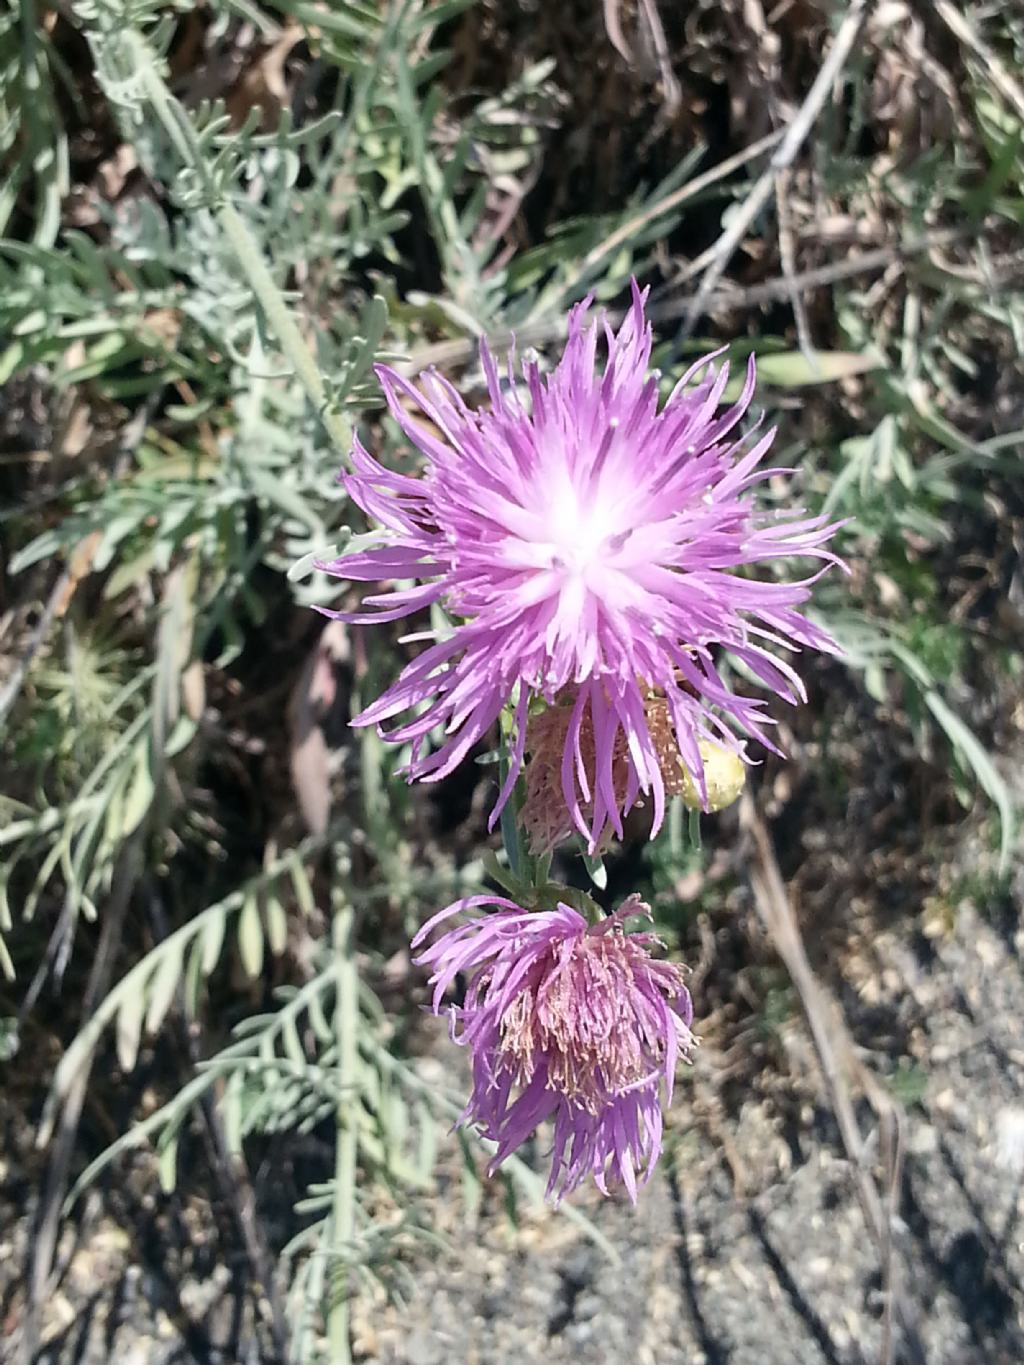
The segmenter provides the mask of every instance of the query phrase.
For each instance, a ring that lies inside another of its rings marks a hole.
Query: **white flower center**
[[[614,508],[604,500],[582,510],[575,499],[565,498],[552,509],[549,525],[553,567],[560,567],[577,576],[585,576],[587,569],[607,557],[610,549],[610,540],[619,530]]]

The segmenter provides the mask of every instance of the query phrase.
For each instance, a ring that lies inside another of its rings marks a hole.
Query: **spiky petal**
[[[559,1200],[591,1176],[603,1193],[621,1183],[632,1201],[652,1173],[662,1145],[662,1103],[670,1103],[676,1062],[692,1049],[692,1008],[681,966],[653,958],[651,951],[659,942],[651,932],[627,933],[623,921],[634,915],[650,916],[650,909],[634,896],[595,926],[564,902],[553,910],[528,912],[510,900],[479,896],[459,901],[437,914],[412,941],[415,949],[438,927],[467,909],[492,905],[492,912],[449,929],[415,960],[432,966],[432,1011],[440,1014],[448,989],[460,973],[469,976],[462,1006],[450,1006],[453,1039],[471,1048],[473,1091],[462,1118],[498,1144],[491,1170],[499,1166],[546,1120],[553,1120],[552,1165],[546,1194]]]

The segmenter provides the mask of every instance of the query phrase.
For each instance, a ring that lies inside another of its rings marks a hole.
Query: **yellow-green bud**
[[[746,767],[739,755],[733,751],[710,741],[700,740],[699,745],[707,791],[707,807],[702,806],[700,793],[691,773],[684,767],[681,793],[683,802],[688,808],[698,810],[704,809],[712,813],[725,809],[738,799],[745,785]]]

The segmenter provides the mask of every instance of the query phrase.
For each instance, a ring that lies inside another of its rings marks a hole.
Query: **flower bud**
[[[738,753],[721,745],[701,739],[699,749],[703,763],[707,797],[706,806],[702,801],[697,785],[689,771],[683,768],[681,797],[688,809],[701,810],[713,813],[723,810],[734,803],[742,793],[746,778],[746,766]]]

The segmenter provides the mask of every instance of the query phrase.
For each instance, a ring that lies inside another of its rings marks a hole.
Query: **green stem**
[[[255,239],[233,205],[227,201],[218,209],[218,220],[282,350],[290,362],[335,446],[347,461],[351,445],[351,430],[345,418],[331,408],[323,379],[314,356],[301,334],[292,314],[286,305]]]
[[[182,161],[203,180],[217,206],[215,212],[217,220],[270,327],[335,446],[347,461],[351,444],[351,431],[345,418],[331,407],[329,397],[314,354],[305,340],[274,279],[256,239],[231,202],[218,195],[210,181],[197,136],[186,111],[171,93],[157,68],[153,52],[138,33],[129,30],[126,39],[148,99]]]
[[[358,1057],[358,976],[354,952],[352,907],[344,904],[334,912],[333,943],[337,976],[337,995],[334,1017],[338,1062],[339,1095],[336,1110],[336,1145],[331,1220],[331,1242],[334,1258],[342,1260],[343,1268],[340,1275],[331,1279],[327,1327],[331,1365],[350,1365],[349,1318],[350,1264],[354,1236],[356,1168],[358,1152],[358,1128],[354,1108],[354,1098]]]
[[[532,880],[531,875],[530,860],[524,848],[522,832],[519,825],[519,810],[518,791],[513,791],[501,812],[500,821],[500,830],[511,873],[517,881],[528,882]],[[506,751],[506,740],[503,735],[501,742],[501,756],[499,760],[499,785],[503,786],[507,776],[509,766]]]

